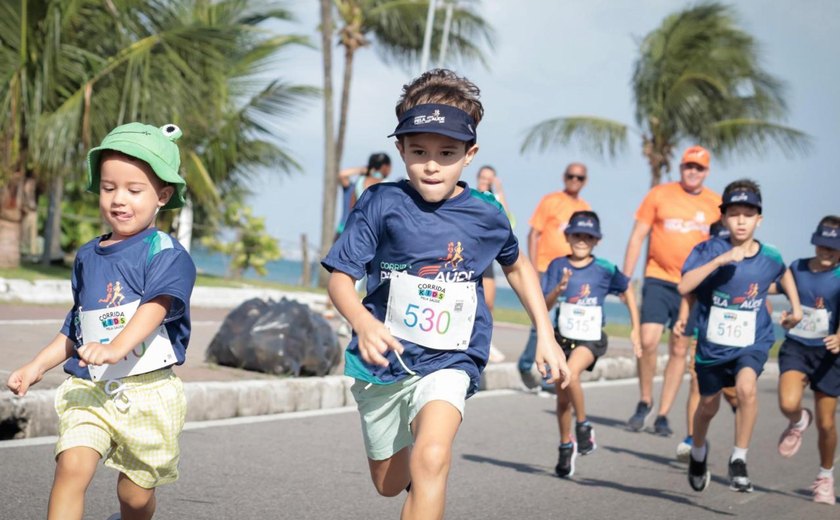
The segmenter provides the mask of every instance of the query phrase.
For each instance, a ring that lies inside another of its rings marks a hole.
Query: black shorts
[[[738,357],[723,363],[711,365],[703,365],[695,362],[695,369],[700,393],[703,397],[713,395],[725,388],[735,386],[736,378],[741,369],[749,367],[755,371],[756,375],[760,376],[768,357],[767,352],[759,349],[749,349],[742,352]]]
[[[779,352],[779,365],[781,373],[794,370],[805,374],[809,380],[811,389],[833,397],[840,397],[840,355],[829,352],[824,346],[807,346],[791,338],[786,338]]]
[[[673,283],[658,279],[649,277],[644,279],[642,294],[641,319],[641,324],[650,323],[662,324],[670,329],[677,320],[681,298],[677,290],[677,285]]]
[[[495,276],[495,261],[493,261],[482,274],[482,277],[487,277],[494,278]]]
[[[598,359],[606,353],[608,342],[608,336],[602,329],[601,340],[593,341],[588,341],[574,340],[563,337],[560,333],[559,329],[555,328],[555,339],[562,349],[567,359],[569,358],[573,349],[582,347],[591,351],[595,358],[591,364],[585,370],[592,372]]]

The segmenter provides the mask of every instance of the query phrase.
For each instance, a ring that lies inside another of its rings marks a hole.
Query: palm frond
[[[544,152],[555,146],[575,143],[584,149],[605,157],[614,157],[626,147],[628,127],[622,123],[606,119],[587,116],[575,116],[550,119],[542,122],[530,128],[520,148],[520,152],[524,153],[535,149]]]
[[[781,152],[787,157],[800,156],[807,153],[812,148],[812,139],[808,134],[793,128],[778,124],[756,119],[731,119],[717,122],[708,128],[703,142],[708,144],[715,154],[725,160],[730,159],[736,154],[740,155],[751,154],[759,156],[769,151],[777,150]]]

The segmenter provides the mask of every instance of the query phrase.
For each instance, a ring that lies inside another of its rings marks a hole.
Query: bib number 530
[[[434,309],[430,308],[421,308],[415,304],[408,304],[403,321],[406,326],[411,328],[418,327],[425,332],[429,332],[433,330],[439,334],[446,334],[451,324],[451,312],[444,310],[436,314]],[[417,311],[419,311],[422,317],[418,316]]]

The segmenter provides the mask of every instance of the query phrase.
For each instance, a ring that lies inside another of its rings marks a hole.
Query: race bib
[[[566,338],[584,341],[596,341],[601,339],[601,326],[603,321],[602,306],[585,306],[561,302],[558,320],[558,324],[561,335]]]
[[[475,282],[439,282],[396,271],[390,275],[390,289],[385,324],[389,331],[396,337],[436,350],[466,350],[469,345],[475,320],[477,301]]]
[[[717,307],[712,306],[710,312],[706,335],[706,339],[714,343],[730,347],[742,348],[755,344],[756,318],[757,312]]]
[[[796,326],[789,331],[791,335],[806,339],[822,339],[829,335],[829,313],[826,308],[817,309],[802,305],[803,314],[803,318]]]
[[[121,361],[112,365],[88,366],[88,370],[93,381],[116,379],[151,372],[175,364],[177,359],[166,329],[162,324],[153,333],[137,346]],[[108,344],[122,331],[139,308],[140,299],[128,304],[103,309],[80,312],[80,317],[83,343],[95,342]]]

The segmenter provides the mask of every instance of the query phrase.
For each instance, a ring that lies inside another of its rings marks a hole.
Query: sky
[[[479,154],[461,177],[472,185],[480,165],[493,164],[501,178],[508,203],[517,221],[515,233],[526,251],[529,218],[542,196],[562,188],[562,173],[568,162],[581,161],[589,166],[589,182],[581,194],[601,216],[604,237],[594,253],[621,266],[636,210],[649,188],[649,171],[637,137],[630,132],[626,149],[615,160],[606,160],[572,147],[559,147],[544,153],[520,154],[519,149],[528,127],[548,118],[573,115],[599,116],[634,124],[630,81],[640,39],[659,25],[664,17],[693,3],[668,0],[517,0],[483,0],[481,14],[496,31],[495,50],[486,50],[489,65],[444,63],[480,86],[485,115],[478,128]],[[814,143],[807,155],[789,158],[773,150],[761,156],[741,155],[725,163],[713,159],[706,185],[719,193],[730,181],[747,176],[760,182],[764,199],[764,221],[756,237],[779,248],[786,262],[814,253],[809,238],[821,216],[840,213],[840,94],[840,1],[810,0],[795,3],[779,0],[742,0],[734,4],[739,26],[757,38],[763,68],[785,82],[789,113],[784,123],[810,134]],[[323,160],[323,100],[315,99],[289,121],[284,142],[303,169],[298,173],[266,172],[255,185],[251,203],[256,214],[266,217],[267,232],[279,239],[286,258],[298,256],[301,232],[307,234],[309,244],[319,244],[322,208]],[[421,72],[383,63],[376,51],[367,47],[356,54],[346,145],[341,167],[363,166],[372,152],[386,151],[394,164],[392,179],[404,178],[404,167],[389,135],[396,123],[394,108],[402,86]],[[314,46],[285,53],[278,64],[277,75],[286,82],[322,86],[318,2],[292,2],[288,4],[298,21],[282,25],[280,31],[309,35]],[[342,52],[336,46],[333,82],[337,106],[341,85]],[[643,262],[639,261],[635,275],[640,275]],[[438,65],[434,51],[431,65]]]

